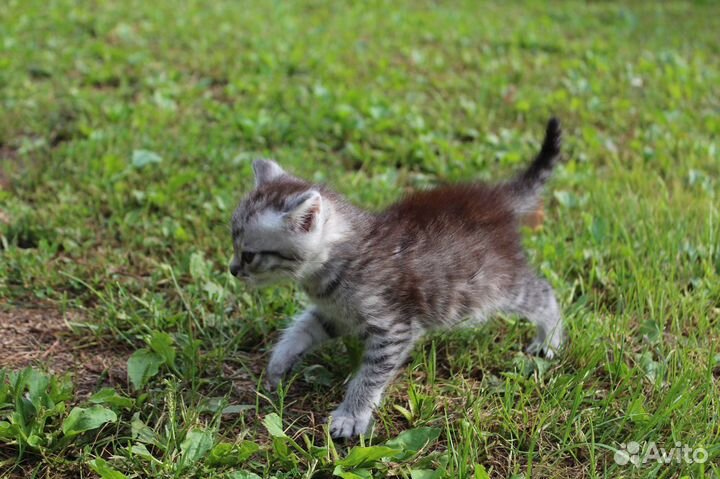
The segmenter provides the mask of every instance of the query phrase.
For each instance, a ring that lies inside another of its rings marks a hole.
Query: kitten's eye
[[[270,255],[281,259],[287,261],[297,261],[297,258],[286,253],[282,253],[278,251],[262,251],[258,253],[261,254],[266,255]]]
[[[254,258],[256,254],[257,253],[252,252],[248,252],[246,251],[241,254],[241,262],[246,264],[250,264]]]

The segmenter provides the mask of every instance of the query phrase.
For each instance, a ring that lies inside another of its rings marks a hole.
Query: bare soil
[[[21,369],[28,366],[39,366],[57,374],[71,372],[75,386],[76,401],[92,393],[102,386],[118,386],[125,387],[127,383],[126,362],[130,353],[129,348],[101,340],[80,327],[72,328],[71,324],[81,325],[86,320],[81,311],[72,311],[62,312],[56,308],[49,306],[16,307],[0,303],[0,368]]]
[[[10,185],[10,181],[8,173],[5,171],[7,166],[11,161],[15,161],[17,156],[16,151],[8,146],[0,145],[0,189],[9,189]]]

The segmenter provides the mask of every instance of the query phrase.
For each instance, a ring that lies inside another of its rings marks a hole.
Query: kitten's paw
[[[281,381],[283,376],[279,376],[267,374],[264,382],[264,386],[267,391],[276,391]]]
[[[280,362],[275,362],[271,361],[267,368],[266,372],[265,381],[265,388],[270,391],[275,391],[287,372],[290,368],[285,364]]]
[[[526,349],[526,352],[531,355],[543,357],[549,360],[554,358],[561,345],[562,344],[552,345],[546,344],[546,342],[539,338],[535,338]]]
[[[372,417],[372,411],[356,413],[354,414],[346,412],[342,408],[338,408],[329,416],[330,428],[330,433],[333,438],[350,438],[361,434],[365,434],[370,425]]]
[[[526,347],[526,352],[531,355],[539,356],[542,354],[543,350],[543,341],[540,339],[536,338]]]

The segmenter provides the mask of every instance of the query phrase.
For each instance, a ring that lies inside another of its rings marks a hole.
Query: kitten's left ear
[[[281,176],[285,175],[285,171],[274,161],[265,159],[260,159],[254,161],[252,166],[255,174],[255,186],[257,187],[267,182],[272,181]]]
[[[299,195],[290,201],[286,207],[284,217],[290,229],[303,232],[309,232],[317,226],[322,207],[322,195],[316,190],[312,189]]]

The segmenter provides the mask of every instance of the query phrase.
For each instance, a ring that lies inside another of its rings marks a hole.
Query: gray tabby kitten
[[[254,286],[285,279],[297,280],[313,303],[283,332],[267,366],[267,383],[272,389],[306,353],[323,342],[342,335],[357,335],[365,344],[363,363],[350,383],[343,403],[330,415],[330,433],[335,437],[350,437],[365,433],[386,387],[403,366],[416,341],[430,329],[483,322],[497,312],[522,315],[537,326],[537,336],[527,350],[551,358],[564,342],[560,311],[551,286],[530,269],[521,246],[519,223],[536,208],[543,187],[560,155],[561,129],[557,119],[550,119],[541,151],[527,169],[513,180],[498,184],[468,183],[416,192],[379,213],[363,211],[323,185],[316,185],[290,175],[272,160],[254,161],[255,187],[239,205],[232,218],[233,257],[230,273]]]

